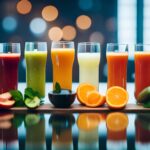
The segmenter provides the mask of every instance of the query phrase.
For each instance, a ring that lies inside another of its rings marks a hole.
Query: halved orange
[[[116,113],[111,113],[107,115],[106,122],[107,129],[109,129],[109,131],[121,131],[126,129],[128,125],[128,117],[125,113],[115,112]]]
[[[83,83],[79,84],[79,85],[77,89],[77,98],[80,103],[85,105],[86,99],[87,101],[87,96],[88,92],[95,90],[96,90],[96,87],[90,84],[86,83]]]
[[[91,91],[89,92],[88,92],[87,96],[87,100],[85,101],[85,105],[89,107],[95,107],[102,106],[106,101],[106,97],[102,95],[97,91]]]
[[[106,93],[106,101],[108,105],[111,109],[121,109],[125,107],[128,101],[129,96],[127,91],[125,89],[118,86],[114,86],[110,88],[109,88]]]
[[[95,113],[81,113],[83,114],[79,114],[77,121],[77,125],[79,129],[84,130],[91,130],[97,128],[101,120],[101,114]]]

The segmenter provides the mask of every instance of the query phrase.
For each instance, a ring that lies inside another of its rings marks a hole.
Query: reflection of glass
[[[137,44],[136,46],[135,55],[134,53],[135,61],[135,97],[137,98],[139,93],[145,88],[149,86],[150,86],[150,45],[148,44],[142,45],[144,44]]]
[[[99,88],[99,72],[100,56],[100,45],[99,43],[91,42],[83,42],[78,44],[78,55],[79,71],[79,81],[80,83],[84,82],[92,84],[97,87],[97,91]]]
[[[53,89],[54,87],[56,82],[58,82],[63,89],[73,90],[72,89],[72,74],[74,58],[75,53],[74,46],[74,42],[66,41],[61,41],[57,42],[52,42],[51,52],[51,56],[53,67]]]
[[[19,149],[18,134],[17,128],[14,127],[11,121],[13,118],[14,120],[14,115],[12,114],[1,114],[0,117],[0,149],[6,150],[4,149],[11,150],[17,150]]]
[[[126,131],[128,124],[128,117],[127,115],[123,113],[116,112],[114,113],[110,113],[107,117],[106,121],[107,129],[107,149],[110,150],[127,150],[127,138]]]
[[[146,113],[148,114],[138,114],[135,121],[136,135],[136,150],[146,150],[150,149],[150,113]]]
[[[45,131],[45,119],[43,115],[33,114],[28,114],[28,116],[27,114],[25,118],[26,132],[26,138],[25,149],[28,150],[46,150],[46,146]]]
[[[51,119],[50,117],[50,122],[52,125],[52,150],[73,150],[73,146],[72,133],[72,125],[74,124],[75,120],[73,115],[71,114],[52,114]]]
[[[0,93],[9,92],[7,91],[17,89],[18,85],[18,68],[20,57],[20,43],[0,43]]]
[[[27,87],[30,87],[39,92],[42,97],[46,96],[45,95],[45,78],[46,68],[47,50],[47,43],[45,42],[26,42],[25,45],[25,50],[26,68],[26,77]]]
[[[100,114],[94,113],[82,113],[84,114],[79,114],[77,121],[77,125],[79,130],[78,145],[78,149],[81,150],[79,149],[94,150],[98,150],[99,148],[99,142],[98,127],[102,117]]]
[[[107,88],[109,88],[113,86],[120,86],[124,88],[125,90],[126,88],[127,72],[128,55],[128,46],[125,44],[120,44],[110,43],[108,44],[107,45],[107,51],[106,55],[107,57],[108,71],[108,75]]]

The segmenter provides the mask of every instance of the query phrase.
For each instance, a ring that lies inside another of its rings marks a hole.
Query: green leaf
[[[61,87],[59,83],[57,82],[56,81],[55,86],[54,92],[56,93],[60,93],[61,91]]]
[[[8,91],[11,93],[12,97],[15,101],[23,101],[23,97],[22,93],[18,90],[10,90],[12,91]]]
[[[150,101],[146,101],[148,102],[143,103],[143,106],[146,108],[150,108]]]
[[[25,89],[24,95],[25,99],[28,98],[32,99],[36,96],[41,99],[41,96],[38,91],[33,90],[33,89],[28,87],[28,88]]]

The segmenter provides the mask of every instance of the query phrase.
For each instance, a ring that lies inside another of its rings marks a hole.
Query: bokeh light
[[[76,30],[73,26],[67,25],[65,26],[64,26],[62,30],[63,32],[63,39],[66,40],[73,40],[76,36]]]
[[[8,32],[13,32],[17,27],[17,22],[15,18],[11,16],[8,16],[4,18],[2,22],[2,25],[3,29],[7,31]]]
[[[79,16],[76,20],[76,24],[78,27],[79,28],[83,30],[89,29],[91,26],[92,22],[90,17],[85,15],[83,15]]]
[[[34,18],[30,23],[30,29],[32,33],[38,35],[44,33],[45,29],[46,31],[47,26],[46,22],[41,18]]]
[[[42,17],[47,21],[54,21],[58,16],[58,12],[57,8],[51,5],[49,6],[47,6],[43,8],[42,13]]]
[[[92,9],[93,5],[93,0],[79,0],[78,4],[80,9],[81,9],[85,11],[89,11],[88,10]]]
[[[89,40],[92,42],[99,42],[101,44],[105,43],[104,42],[104,37],[102,33],[100,32],[93,32],[90,36]]]
[[[32,5],[30,1],[28,0],[22,0],[18,2],[17,5],[17,10],[19,13],[24,15],[30,13],[31,9],[32,9]]]
[[[60,41],[62,39],[63,35],[63,30],[62,32],[61,28],[55,26],[54,28],[53,26],[50,30],[49,28],[48,35],[50,39],[50,40],[55,41]]]

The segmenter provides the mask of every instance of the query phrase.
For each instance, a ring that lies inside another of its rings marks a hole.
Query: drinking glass
[[[93,85],[96,86],[97,90],[99,90],[99,72],[100,56],[100,44],[95,42],[80,42],[82,43],[78,43],[78,52],[77,56],[79,65],[79,82],[82,83],[88,83]]]
[[[29,87],[33,89],[34,90],[38,91],[41,96],[44,97],[45,95],[45,87],[46,69],[47,51],[47,43],[45,42],[26,42],[25,45],[25,51],[26,69],[26,77],[27,87]]]
[[[134,56],[135,62],[135,97],[137,98],[140,92],[145,88],[149,86],[150,86],[150,44],[137,44],[135,47],[135,52]]]
[[[75,55],[74,42],[70,41],[60,41],[56,42],[52,42],[51,51],[51,56],[53,67],[53,89],[55,89],[55,86],[56,82],[60,84],[61,88],[65,89],[72,90],[72,74],[74,58]]]
[[[18,67],[20,59],[20,52],[21,54],[20,47],[20,43],[0,43],[0,93],[8,92],[10,90],[16,90],[18,86]]]
[[[108,43],[107,46],[107,50],[106,54],[107,60],[108,69],[108,73],[107,88],[109,88],[113,86],[119,86],[125,89],[126,89],[127,75],[127,71],[128,55],[128,45],[126,44],[109,43]]]

